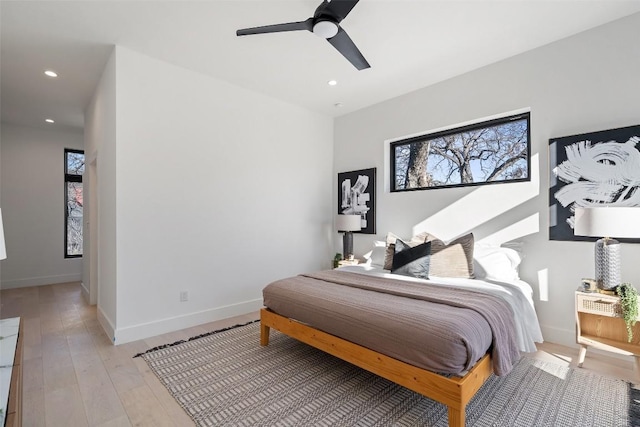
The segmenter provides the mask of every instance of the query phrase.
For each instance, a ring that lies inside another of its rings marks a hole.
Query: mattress
[[[266,286],[263,291],[264,305],[276,313],[307,324],[315,328],[405,362],[437,373],[462,375],[489,351],[492,355],[493,371],[500,375],[506,375],[520,356],[517,329],[513,321],[514,315],[512,307],[501,297],[458,287],[442,286],[435,283],[425,283],[359,274],[338,269],[279,280]]]

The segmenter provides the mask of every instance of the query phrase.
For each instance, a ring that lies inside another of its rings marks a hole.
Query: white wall
[[[0,193],[7,253],[7,259],[0,262],[0,287],[4,289],[81,280],[82,258],[64,258],[64,217],[65,213],[64,196],[64,148],[83,149],[83,135],[81,130],[57,130],[53,124],[51,130],[47,130],[3,123],[1,129],[1,160]]]
[[[573,306],[574,292],[582,277],[593,277],[593,243],[548,241],[548,142],[550,138],[639,124],[640,68],[640,13],[632,16],[449,80],[342,117],[335,120],[334,173],[369,167],[378,167],[378,238],[382,238],[388,230],[409,237],[414,230],[426,229],[445,239],[472,230],[478,239],[521,242],[526,256],[521,269],[521,277],[533,285],[536,295],[536,307],[546,340],[570,345],[575,343]],[[505,184],[471,188],[442,189],[389,194],[388,189],[388,162],[385,158],[385,141],[523,108],[531,109],[531,130],[534,172],[531,183]],[[640,271],[637,267],[640,245],[624,244],[623,249],[623,279],[640,287]],[[354,246],[358,255],[368,251],[375,236],[356,235]]]
[[[117,232],[116,219],[116,54],[112,53],[93,96],[85,112],[85,138],[87,170],[84,177],[85,187],[89,190],[85,199],[85,219],[92,218],[91,225],[85,227],[85,232],[84,282],[89,284],[92,302],[98,303],[98,319],[108,335],[112,338],[116,327],[117,309],[116,301],[117,289],[116,236]]]
[[[271,281],[301,272],[327,268],[331,257],[333,130],[332,119],[303,109],[116,46],[115,63],[116,136],[115,141],[115,184],[117,188],[115,204],[100,195],[100,213],[105,202],[115,206],[116,266],[108,268],[116,273],[116,281],[105,283],[102,264],[100,287],[116,288],[117,309],[113,323],[116,344],[258,309],[262,303],[261,289]],[[179,302],[180,291],[189,292],[189,302]],[[102,169],[103,151],[98,148],[98,174]]]

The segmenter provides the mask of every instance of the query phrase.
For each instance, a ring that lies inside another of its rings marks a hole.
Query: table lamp
[[[345,215],[339,214],[336,219],[336,227],[339,232],[344,232],[343,241],[343,259],[353,259],[353,236],[352,232],[361,230],[361,215]]]
[[[574,234],[580,236],[598,237],[595,247],[595,278],[600,288],[608,290],[612,290],[622,283],[621,274],[620,243],[614,238],[640,238],[640,207],[627,207],[606,206],[602,207],[580,207],[575,210]]]

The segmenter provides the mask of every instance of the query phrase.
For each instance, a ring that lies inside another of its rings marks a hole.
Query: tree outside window
[[[525,181],[529,180],[530,156],[530,113],[524,113],[440,132],[399,141],[391,143],[391,191],[400,191],[484,184],[502,182]]]
[[[65,157],[65,258],[81,257],[83,253],[83,185],[82,178],[85,168],[85,160],[84,151],[80,150],[66,149],[64,150]]]

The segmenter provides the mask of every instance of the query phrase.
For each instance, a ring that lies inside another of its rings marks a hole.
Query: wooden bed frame
[[[260,345],[268,346],[270,328],[273,328],[289,336],[389,380],[441,403],[448,407],[448,421],[450,427],[463,427],[465,423],[465,411],[466,405],[493,372],[489,353],[482,357],[464,377],[446,377],[406,363],[337,337],[321,331],[307,325],[275,313],[263,307],[260,312],[261,328]]]

